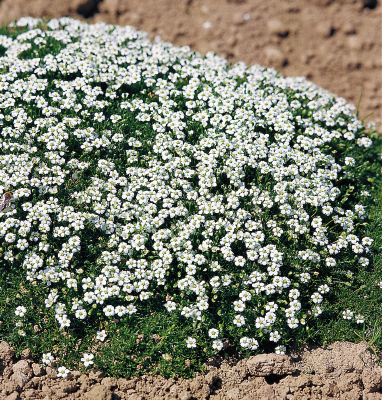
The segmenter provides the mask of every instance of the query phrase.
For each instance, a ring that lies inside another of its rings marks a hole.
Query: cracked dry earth
[[[305,348],[300,352],[287,355],[263,354],[240,360],[223,360],[218,358],[208,361],[205,374],[199,374],[193,379],[165,379],[159,376],[143,376],[130,379],[106,377],[102,371],[94,370],[82,375],[79,371],[72,371],[66,379],[58,378],[54,363],[44,368],[35,361],[29,349],[23,351],[20,359],[15,359],[14,351],[5,341],[0,346],[0,400],[35,399],[54,400],[59,399],[112,400],[126,399],[131,400],[207,400],[307,399],[382,400],[382,367],[378,366],[375,355],[368,350],[364,342],[357,344],[346,342],[337,342],[327,347]]]

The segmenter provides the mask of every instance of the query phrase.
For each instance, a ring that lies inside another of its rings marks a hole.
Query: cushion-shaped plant
[[[380,166],[377,139],[369,139],[375,125],[364,125],[352,111],[355,107],[303,78],[284,78],[272,69],[238,63],[231,66],[211,52],[203,57],[187,48],[152,42],[131,27],[112,26],[102,23],[91,25],[69,18],[48,21],[24,17],[4,30],[0,40],[3,55],[0,59],[1,117],[0,195],[9,192],[0,219],[1,262],[0,282],[7,300],[1,307],[6,323],[1,326],[3,337],[19,345],[30,345],[43,354],[47,364],[56,356],[65,363],[82,351],[85,367],[95,362],[116,375],[115,359],[125,363],[125,375],[140,361],[146,367],[168,363],[177,355],[181,358],[210,356],[230,344],[251,354],[272,350],[282,354],[293,339],[308,337],[319,317],[335,318],[329,302],[337,299],[331,289],[340,283],[352,286],[354,274],[368,267],[374,241],[367,233],[367,206],[372,204],[373,183]],[[362,324],[365,317],[344,307],[342,316]]]

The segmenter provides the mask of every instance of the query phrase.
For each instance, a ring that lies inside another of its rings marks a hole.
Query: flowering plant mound
[[[354,107],[303,78],[283,78],[275,70],[238,63],[230,67],[210,51],[204,58],[187,48],[152,42],[132,28],[101,24],[89,25],[67,17],[49,21],[25,18],[10,25],[0,40],[3,55],[0,59],[1,118],[0,195],[13,194],[0,217],[1,267],[2,286],[12,290],[6,275],[22,276],[17,293],[6,305],[15,315],[7,324],[13,342],[21,343],[37,333],[46,339],[38,351],[46,351],[43,361],[50,364],[53,354],[62,360],[75,351],[82,352],[84,365],[106,365],[108,355],[115,361],[126,351],[133,366],[138,359],[140,341],[138,327],[160,314],[162,331],[150,356],[158,364],[170,362],[177,351],[189,358],[203,348],[204,357],[217,353],[229,343],[246,352],[285,351],[287,343],[305,334],[329,310],[333,285],[350,279],[355,272],[368,266],[374,239],[365,234],[366,205],[371,203],[371,187],[377,168],[376,147],[363,123],[351,112]],[[365,318],[355,310],[343,309],[343,318],[362,324]],[[62,365],[59,376],[67,376],[68,370]],[[47,340],[51,330],[61,336]],[[170,344],[165,337],[176,332]]]

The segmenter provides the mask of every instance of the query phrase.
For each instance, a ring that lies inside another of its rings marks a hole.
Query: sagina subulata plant
[[[372,267],[381,235],[375,222],[379,211],[373,203],[380,194],[380,140],[375,134],[375,123],[363,124],[352,111],[356,108],[304,78],[284,78],[272,69],[238,63],[231,65],[211,52],[203,57],[186,47],[176,47],[169,43],[153,43],[133,28],[100,24],[90,25],[67,17],[48,21],[26,17],[2,29],[0,39],[1,138],[0,147],[0,194],[4,200],[0,221],[0,309],[1,315],[0,336],[20,351],[27,346],[47,364],[54,360],[61,376],[66,376],[69,368],[98,366],[112,376],[127,376],[148,371],[187,376],[201,369],[204,359],[233,348],[245,356],[267,351],[284,353],[289,346],[309,340],[325,342],[343,336],[381,316],[381,310],[371,308],[381,300],[379,284],[382,279],[379,267]],[[374,209],[374,220],[367,214]]]

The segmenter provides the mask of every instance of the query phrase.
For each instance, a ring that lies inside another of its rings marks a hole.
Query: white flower
[[[114,123],[115,123],[122,119],[123,118],[119,115],[112,115],[110,118],[113,124]]]
[[[103,331],[97,331],[96,339],[97,339],[103,342],[105,339],[107,335],[105,330],[101,330]]]
[[[212,348],[218,351],[219,351],[223,348],[223,344],[222,340],[218,339],[213,341]]]
[[[103,310],[106,316],[113,316],[115,314],[115,310],[113,306],[111,305],[107,305],[109,306],[106,306]]]
[[[137,312],[137,309],[133,304],[129,304],[126,308],[127,311],[129,315],[131,315]]]
[[[15,315],[20,316],[18,317],[23,317],[25,314],[27,310],[26,309],[24,306],[18,306],[15,311]]]
[[[64,366],[62,366],[58,368],[58,372],[57,376],[59,377],[66,378],[68,375],[70,371]]]
[[[278,331],[274,331],[270,333],[270,337],[269,340],[277,343],[280,340],[281,336]]]
[[[172,360],[171,354],[170,356],[167,352],[166,354],[162,354],[162,358],[166,361],[167,361],[167,362]]]
[[[94,119],[99,122],[103,122],[101,121],[105,120],[105,117],[102,112],[98,113],[95,113],[94,115]]]
[[[245,261],[246,261],[244,257],[240,256],[236,257],[235,256],[234,262],[236,266],[244,267],[243,266],[245,265]]]
[[[335,266],[336,264],[336,260],[334,258],[330,257],[329,257],[324,261],[326,261],[326,265],[329,266]]]
[[[312,299],[314,303],[318,304],[322,302],[323,298],[321,294],[317,292],[312,295],[311,294],[311,299]]]
[[[343,318],[348,320],[352,319],[352,318],[354,314],[351,310],[346,310],[341,314],[343,314]]]
[[[211,328],[210,330],[209,328],[208,334],[210,338],[217,338],[219,335],[219,330],[215,328]]]
[[[292,289],[289,293],[289,298],[297,299],[300,295],[300,292],[296,289]]]
[[[165,303],[165,306],[169,312],[171,312],[177,308],[176,303],[171,301],[169,301]]]
[[[222,278],[222,282],[223,286],[229,286],[231,283],[231,279],[229,275],[224,275]]]
[[[362,240],[362,244],[365,246],[369,246],[373,244],[372,243],[374,242],[374,240],[368,237],[364,237]]]
[[[86,318],[87,314],[86,310],[82,309],[78,309],[75,314],[76,318],[80,319],[82,320]]]
[[[370,138],[364,137],[360,138],[358,138],[357,141],[358,146],[368,148],[372,145],[373,141]]]
[[[252,295],[247,291],[242,291],[239,295],[239,296],[243,302],[248,301],[250,301],[252,297]]]
[[[116,306],[115,309],[115,314],[116,314],[120,317],[124,315],[125,315],[126,311],[127,313],[126,307],[122,306]]]
[[[241,315],[236,315],[233,321],[233,322],[236,326],[240,327],[244,325],[245,325],[245,318]]]
[[[187,347],[190,348],[195,348],[196,346],[196,339],[191,337],[187,337],[189,338],[186,340]]]
[[[356,253],[356,254],[361,253],[364,251],[364,247],[361,244],[357,243],[355,244],[353,244],[352,247],[353,252]]]
[[[83,356],[83,358],[81,358],[82,363],[83,362],[85,367],[89,367],[88,366],[93,364],[95,363],[91,360],[93,360],[94,356],[95,355],[91,354],[84,353]]]
[[[369,259],[365,257],[360,257],[358,261],[360,265],[361,264],[363,267],[367,267],[365,266],[369,265]]]
[[[354,166],[355,164],[355,159],[351,157],[345,157],[345,164],[348,165]]]
[[[298,327],[299,321],[297,318],[293,317],[287,319],[288,326],[292,329],[294,329]]]
[[[51,353],[45,353],[44,355],[43,353],[42,361],[44,364],[49,365],[54,359],[54,358]]]
[[[244,337],[240,339],[240,343],[241,347],[248,348],[250,345],[250,341],[248,337]]]
[[[356,322],[357,324],[361,324],[364,323],[365,319],[365,317],[360,314],[358,314],[355,316]]]
[[[9,243],[11,243],[15,241],[16,237],[16,235],[12,233],[8,233],[5,237],[5,241]]]
[[[316,306],[312,308],[312,311],[315,317],[319,316],[323,312],[320,306]]]
[[[250,343],[249,348],[252,350],[256,350],[259,346],[259,344],[257,340],[253,338],[251,338],[249,339]]]
[[[234,310],[238,312],[240,312],[244,311],[245,307],[245,303],[243,301],[239,300],[240,301],[234,301]]]
[[[275,349],[275,353],[278,354],[285,354],[286,350],[286,347],[282,345],[278,346]]]
[[[328,293],[330,290],[329,286],[326,284],[322,285],[321,284],[318,288],[318,291],[322,294]]]
[[[355,135],[351,132],[347,132],[343,135],[344,137],[345,138],[350,141],[351,139],[352,141],[355,137]]]

